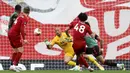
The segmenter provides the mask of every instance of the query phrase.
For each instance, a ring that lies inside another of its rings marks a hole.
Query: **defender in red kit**
[[[23,10],[23,14],[22,12],[17,18],[12,26],[8,32],[8,36],[10,43],[14,50],[14,53],[12,55],[12,63],[14,63],[10,66],[10,70],[15,70],[13,71],[19,72],[20,70],[21,69],[17,66],[20,59],[22,55],[24,48],[23,49],[24,44],[27,44],[28,43],[25,37],[25,30],[24,32],[25,28],[26,24],[27,25],[29,13],[30,13],[30,8],[29,7],[25,7]],[[22,39],[21,37],[22,35]]]

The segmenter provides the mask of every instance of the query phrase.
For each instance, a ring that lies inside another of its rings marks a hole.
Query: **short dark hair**
[[[21,6],[20,5],[16,5],[15,7],[15,11],[21,11]]]
[[[29,15],[30,11],[30,7],[28,6],[26,7],[24,7],[23,11],[24,13],[28,13]]]
[[[83,22],[87,20],[88,18],[87,14],[86,13],[82,13],[82,11],[78,16],[78,19],[79,17],[80,21],[84,21]]]
[[[85,24],[86,24],[90,27],[91,27],[89,23],[90,22],[85,22]]]

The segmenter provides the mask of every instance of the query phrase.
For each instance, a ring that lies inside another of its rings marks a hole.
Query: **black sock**
[[[104,64],[110,66],[117,66],[117,63],[112,62],[105,60]]]
[[[76,65],[79,65],[78,56],[76,59]]]
[[[11,59],[11,65],[13,65],[13,61]]]

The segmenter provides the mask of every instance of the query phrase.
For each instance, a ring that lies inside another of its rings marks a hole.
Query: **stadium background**
[[[55,34],[53,30],[57,27],[61,27],[63,31],[68,25],[71,21],[73,21],[76,16],[81,12],[85,12],[89,15],[89,19],[88,22],[93,25],[91,25],[94,32],[98,33],[104,40],[104,52],[103,54],[106,59],[116,61],[114,62],[124,63],[126,66],[127,70],[130,70],[130,19],[130,1],[128,0],[100,0],[91,0],[93,1],[87,0],[47,0],[49,1],[43,0],[38,0],[40,1],[34,0],[0,0],[0,62],[2,66],[5,70],[9,68],[10,60],[10,56],[12,52],[12,50],[7,37],[7,29],[9,17],[13,12],[14,10],[14,6],[17,4],[21,4],[23,1],[23,6],[28,5],[32,7],[32,11],[30,15],[30,19],[28,24],[26,28],[27,35],[27,39],[29,42],[29,44],[25,46],[25,50],[20,63],[24,65],[29,71],[31,68],[31,64],[44,64],[44,67],[38,68],[35,69],[49,69],[47,70],[54,69],[58,70],[61,69],[67,69],[71,67],[65,65],[63,62],[63,57],[64,53],[63,53],[62,49],[55,45],[53,50],[48,50],[45,45],[43,41],[47,38],[51,40]],[[40,27],[42,30],[42,35],[40,36],[36,36],[32,33],[36,27]],[[105,66],[107,70],[112,69],[116,69],[118,68],[108,67]],[[96,67],[92,65],[95,69],[97,69]],[[74,3],[73,5],[70,3]],[[72,31],[71,34],[73,34]]]

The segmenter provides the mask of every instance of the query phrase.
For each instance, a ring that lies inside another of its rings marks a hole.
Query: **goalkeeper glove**
[[[47,39],[45,40],[44,41],[46,45],[50,45],[50,43]]]

